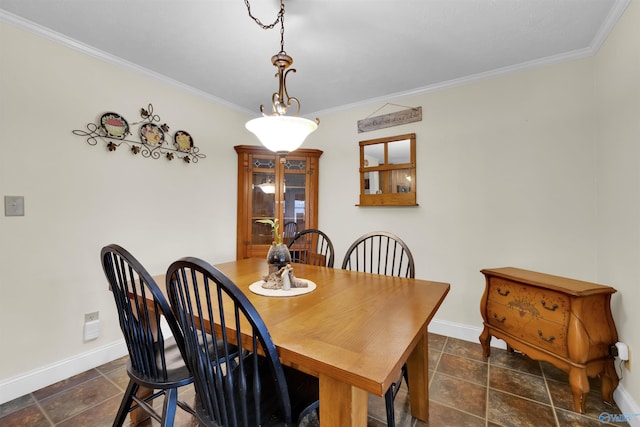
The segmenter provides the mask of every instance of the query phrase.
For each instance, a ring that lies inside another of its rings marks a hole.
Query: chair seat
[[[151,377],[142,375],[134,369],[129,361],[127,365],[127,371],[129,376],[134,378],[139,384],[147,386],[150,388],[167,388],[178,387],[192,383],[192,376],[185,363],[179,348],[174,338],[169,336],[164,343],[164,353],[167,369],[167,374],[166,378],[160,377]],[[233,345],[230,349],[233,357],[237,356],[237,348]],[[213,339],[209,338],[207,341],[211,350],[213,347]],[[218,351],[222,353],[222,345],[218,343]],[[158,351],[158,364],[160,356]]]
[[[164,345],[164,354],[166,365],[166,377],[159,375],[153,377],[144,375],[133,368],[130,359],[127,365],[127,374],[139,384],[151,388],[157,388],[164,389],[178,387],[192,383],[192,376],[185,363],[179,348],[174,338],[170,337],[165,340]],[[160,352],[157,352],[158,363],[160,363]]]

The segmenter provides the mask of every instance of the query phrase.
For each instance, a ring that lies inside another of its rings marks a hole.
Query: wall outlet
[[[84,319],[85,323],[99,320],[99,311],[95,311],[97,312],[86,313],[84,317]]]
[[[631,372],[631,352],[628,348],[628,358],[624,363],[624,365],[627,371]]]
[[[5,216],[24,216],[24,196],[4,196]]]
[[[100,329],[99,312],[98,311],[94,312],[88,313],[85,314],[84,329],[84,340],[87,341],[93,340],[99,337]]]

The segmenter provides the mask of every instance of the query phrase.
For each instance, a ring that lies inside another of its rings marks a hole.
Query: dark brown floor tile
[[[49,427],[52,425],[39,408],[34,404],[20,409],[0,418],[0,425],[4,427]]]
[[[541,362],[541,366],[544,376],[548,379],[552,379],[556,381],[564,382],[568,383],[568,373],[567,373],[548,362]]]
[[[553,401],[555,407],[571,411],[574,411],[573,402],[573,396],[568,382],[560,382],[551,380],[547,380],[550,395]],[[616,406],[612,406],[602,401],[602,396],[599,389],[591,389],[587,395],[585,405],[585,415],[594,419],[598,419],[599,415],[604,412],[614,414],[620,414],[620,410]]]
[[[447,353],[443,353],[438,366],[437,372],[439,372],[468,381],[484,386],[487,384],[487,380],[488,364],[484,362],[457,356]]]
[[[35,401],[31,394],[27,394],[0,405],[0,418],[5,416],[18,410],[22,409],[35,403]]]
[[[67,419],[83,411],[101,403],[115,396],[121,395],[121,391],[102,375],[98,377],[61,392],[55,395],[40,401],[41,406],[48,416],[56,423]]]
[[[438,350],[434,350],[430,349],[428,351],[428,367],[431,371],[432,370],[436,369],[437,365],[442,354],[442,352]]]
[[[434,401],[455,409],[461,410],[477,416],[484,417],[486,406],[486,387],[442,374],[436,371],[430,386],[430,401]]]
[[[130,356],[124,356],[102,365],[97,367],[96,369],[104,374],[119,369],[126,370],[126,366]]]
[[[92,369],[76,375],[41,389],[33,392],[33,396],[39,401],[40,401],[60,392],[68,389],[99,376],[100,374],[97,370]]]
[[[472,359],[485,362],[488,360],[483,356],[481,344],[477,343],[471,342],[453,338],[447,338],[447,340],[443,352]]]
[[[505,367],[535,375],[542,376],[542,370],[539,361],[534,360],[521,353],[515,352],[510,352],[501,349],[491,348],[491,356],[488,363],[492,366],[498,366]]]
[[[429,410],[429,419],[426,423],[420,420],[416,420],[415,427],[441,427],[445,426],[468,427],[485,427],[485,423],[484,419],[449,407],[433,401],[430,401]]]
[[[545,382],[542,377],[528,374],[513,370],[496,366],[491,366],[489,376],[489,387],[547,404],[551,404],[548,394]]]
[[[549,406],[541,404],[513,395],[490,389],[489,391],[488,412],[487,419],[501,425],[513,427],[556,427],[557,425],[553,409]]]
[[[116,396],[106,401],[79,413],[57,424],[56,427],[108,427],[112,425],[120,405],[121,399],[121,395],[116,395]]]
[[[433,333],[428,333],[428,345],[429,349],[432,349],[440,351],[442,350],[447,339],[447,337],[445,336]]]
[[[122,369],[117,369],[109,371],[102,374],[110,380],[116,384],[122,391],[126,390],[129,382],[129,377],[126,371],[123,367]]]
[[[628,424],[623,418],[607,412],[602,414],[597,420],[572,411],[568,411],[557,408],[556,412],[560,426],[565,427],[593,427],[607,425],[616,425],[623,426]]]

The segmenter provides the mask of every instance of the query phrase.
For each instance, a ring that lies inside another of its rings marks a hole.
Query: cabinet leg
[[[617,386],[619,381],[616,371],[615,372],[614,360],[611,358],[605,362],[604,366],[604,370],[601,375],[601,389],[603,401],[611,405],[615,405],[613,398],[613,392]]]
[[[586,396],[588,393],[590,388],[588,379],[586,373],[586,369],[575,368],[571,367],[569,373],[569,382],[573,397],[574,411],[581,413],[585,413],[585,406]]]
[[[491,336],[487,327],[484,327],[483,331],[480,336],[479,338],[482,348],[484,357],[489,357],[490,355],[490,348]]]

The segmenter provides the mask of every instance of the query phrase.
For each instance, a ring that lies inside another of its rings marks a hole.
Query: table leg
[[[363,390],[325,375],[320,375],[319,380],[320,402],[320,427],[367,427],[368,396],[367,392]]]
[[[425,332],[407,360],[409,394],[412,416],[421,420],[427,422],[429,417],[429,392],[428,388],[429,384],[428,375],[428,334]]]

